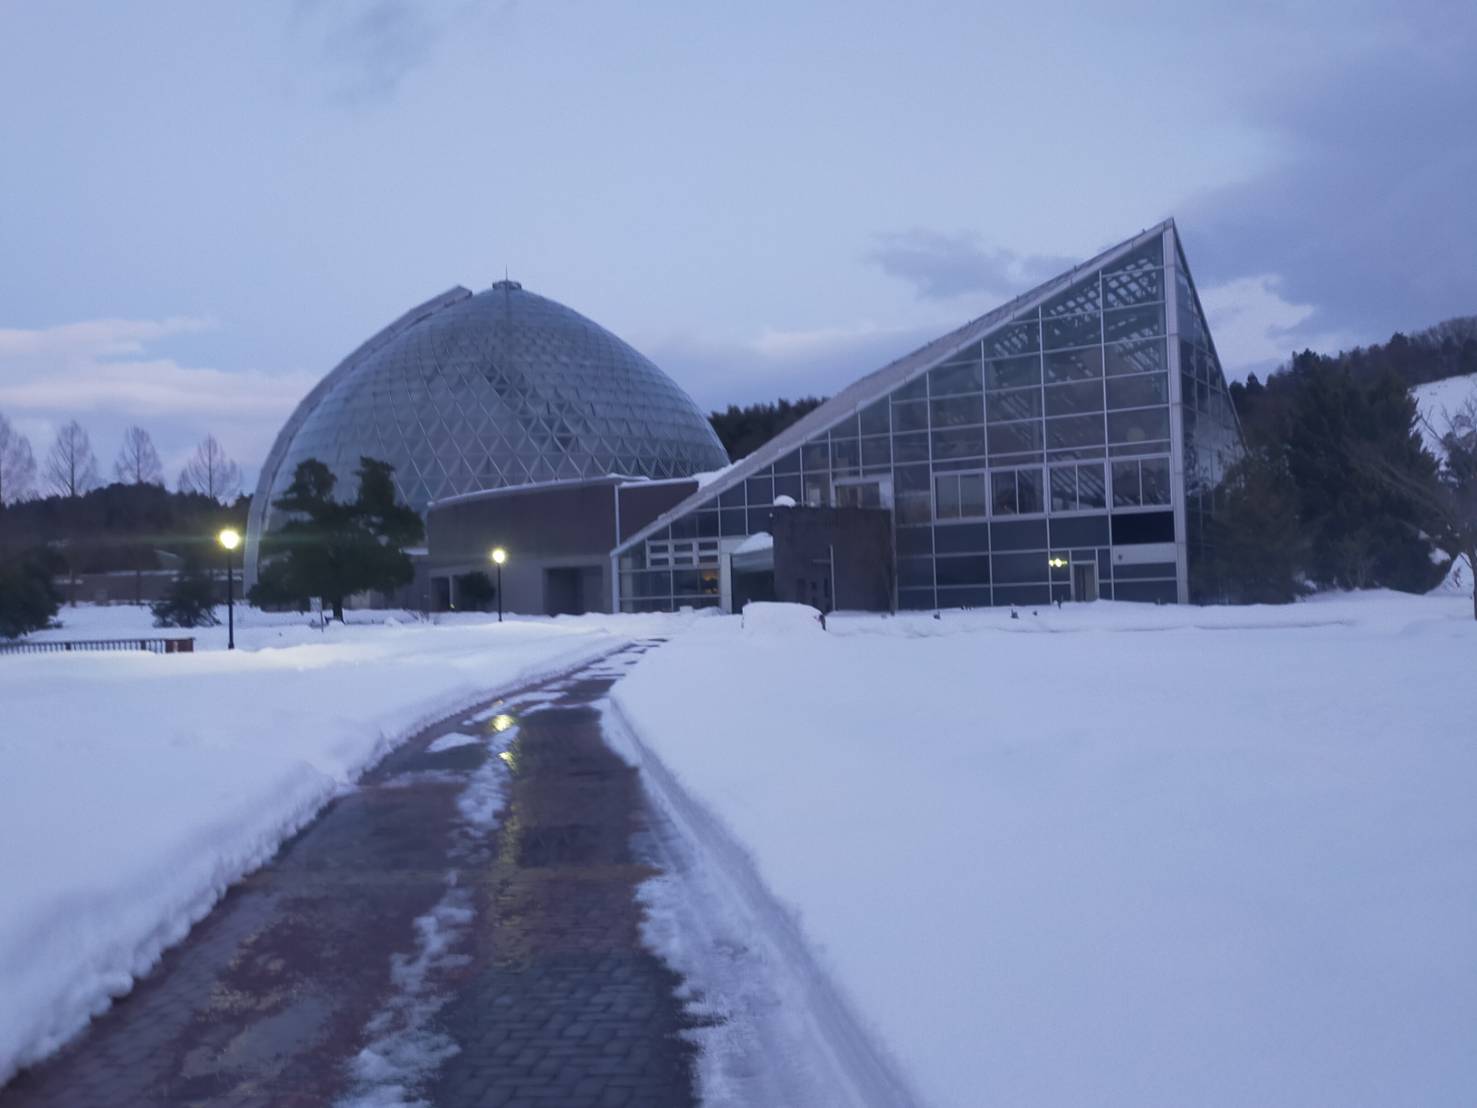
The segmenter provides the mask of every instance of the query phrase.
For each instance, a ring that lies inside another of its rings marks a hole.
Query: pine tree
[[[1220,494],[1224,497],[1213,517],[1210,536],[1212,576],[1227,599],[1238,603],[1289,603],[1306,591],[1303,575],[1308,553],[1308,543],[1301,524],[1297,489],[1283,457],[1275,450],[1250,451],[1230,470]]]
[[[344,598],[365,591],[390,591],[410,582],[414,569],[405,548],[423,540],[424,526],[418,514],[397,501],[393,480],[393,466],[364,456],[356,473],[358,489],[355,501],[344,504],[332,498],[337,479],[323,462],[310,458],[298,464],[289,487],[273,506],[291,518],[262,541],[263,566],[251,595],[252,602],[263,605],[295,604],[303,607],[311,597],[321,597],[331,605],[334,618],[342,621]]]

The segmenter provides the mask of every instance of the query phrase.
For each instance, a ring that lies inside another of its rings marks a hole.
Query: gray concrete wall
[[[890,510],[853,508],[795,508],[774,510],[771,529],[774,539],[774,587],[776,600],[810,604],[825,610],[889,611],[894,609],[893,584],[895,577],[892,519]],[[832,591],[831,552],[834,551],[834,597]]]

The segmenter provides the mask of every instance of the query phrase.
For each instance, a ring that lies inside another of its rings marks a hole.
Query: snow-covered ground
[[[1468,404],[1477,403],[1477,375],[1464,375],[1445,379],[1414,387],[1411,392],[1423,421],[1421,432],[1428,448],[1439,457],[1444,453],[1440,444],[1440,435],[1446,431],[1452,417],[1463,411]]]
[[[135,652],[0,656],[0,1085],[18,1065],[45,1054],[73,1034],[202,917],[230,884],[269,858],[283,841],[394,744],[421,726],[513,684],[611,649],[624,639],[672,629],[685,617],[589,617],[493,622],[486,616],[460,616],[435,626],[375,613],[349,613],[354,626],[314,630],[304,617],[239,612],[236,652],[226,653],[224,627],[192,632],[152,629],[145,609],[82,607],[61,612],[64,627],[35,637],[83,638],[195,633],[199,653],[162,656]]]
[[[783,981],[790,931],[799,936],[881,1056],[879,1073],[899,1072],[923,1105],[1469,1105],[1477,1072],[1477,628],[1466,596],[1331,596],[1284,608],[1201,609],[1118,604],[895,617],[836,617],[826,632],[804,621],[711,619],[643,660],[613,694],[632,748],[675,823],[700,837],[697,861],[710,869],[683,882],[713,889],[710,924],[727,896],[732,922],[697,942],[669,885],[653,889],[653,936],[714,1011],[806,1022],[782,1000],[815,1001],[814,983]],[[704,1032],[703,1082],[713,1104],[739,1104],[765,1081],[745,1064],[756,1052],[728,1027]]]

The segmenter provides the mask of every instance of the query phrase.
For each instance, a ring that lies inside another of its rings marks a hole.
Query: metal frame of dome
[[[410,310],[366,341],[339,364],[301,401],[279,434],[263,466],[250,509],[244,567],[248,584],[256,579],[261,537],[273,524],[271,501],[280,497],[299,461],[315,456],[336,473],[339,495],[352,495],[352,475],[361,454],[381,458],[396,466],[396,483],[404,500],[420,512],[435,500],[484,490],[610,474],[654,478],[680,477],[725,466],[729,459],[700,409],[664,372],[618,337],[571,309],[504,279],[476,296],[460,285]]]

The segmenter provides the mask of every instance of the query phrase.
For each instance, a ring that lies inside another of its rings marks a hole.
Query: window
[[[1094,510],[1101,510],[1106,508],[1104,466],[1100,463],[1054,466],[1050,470],[1051,509],[1052,513]]]
[[[936,428],[948,426],[977,425],[984,422],[982,395],[976,394],[937,399],[931,401],[931,414],[932,426]]]
[[[1115,461],[1112,466],[1114,507],[1158,507],[1170,505],[1171,500],[1169,459],[1165,457]]]
[[[1109,380],[1107,386],[1107,404],[1109,409],[1119,409],[1162,405],[1168,402],[1167,376],[1161,372],[1120,377]]]
[[[1034,468],[1013,470],[996,470],[991,475],[992,511],[996,515],[1038,514],[1044,512],[1042,470]]]
[[[936,518],[940,520],[985,518],[986,511],[985,474],[981,471],[939,474],[935,480],[935,502]]]
[[[1045,390],[1045,407],[1047,416],[1073,415],[1090,412],[1099,412],[1103,410],[1103,388],[1098,380],[1047,386]]]
[[[1045,376],[1048,383],[1094,379],[1102,376],[1102,349],[1098,345],[1080,349],[1052,352],[1045,355]]]
[[[986,365],[986,386],[990,391],[1039,385],[1041,381],[1041,357],[1034,354],[1028,356],[994,360]]]
[[[929,392],[932,397],[941,397],[981,391],[981,367],[977,346],[973,352],[974,356],[972,361],[944,365],[936,368],[930,372]]]
[[[989,422],[994,423],[1036,418],[1041,415],[1042,405],[1041,389],[1038,387],[991,394],[988,407]]]
[[[1108,438],[1110,443],[1131,444],[1166,440],[1170,437],[1169,414],[1167,408],[1150,408],[1110,413],[1107,418]]]
[[[926,401],[912,401],[901,403],[895,401],[892,407],[892,423],[895,431],[926,431],[928,427],[928,405]]]

